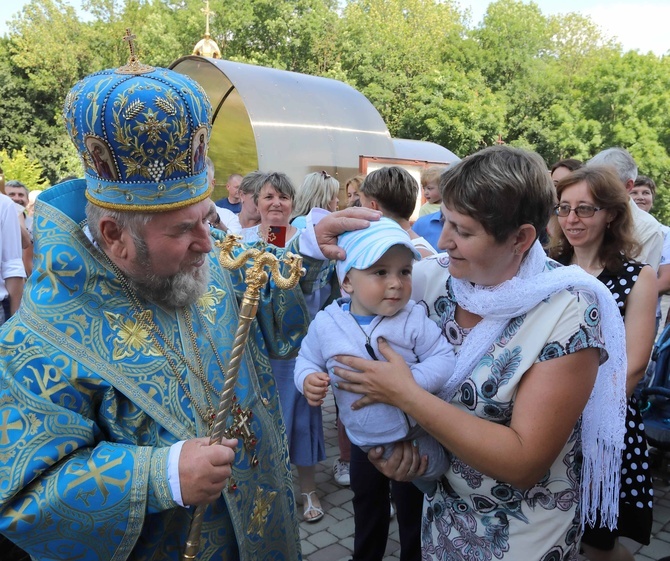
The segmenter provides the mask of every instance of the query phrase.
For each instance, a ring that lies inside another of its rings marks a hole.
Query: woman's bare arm
[[[401,408],[462,461],[485,474],[520,488],[527,488],[539,481],[553,462],[570,435],[590,396],[598,369],[599,353],[598,349],[585,349],[572,354],[535,364],[525,373],[519,385],[510,426],[501,425],[475,416],[446,402],[419,387],[414,381],[406,364],[386,343],[380,343],[379,349],[389,362],[377,362],[351,357],[338,357],[339,362],[359,372],[336,369],[337,374],[349,382],[339,384],[343,389],[366,395],[353,406],[357,408],[373,402],[384,402]]]

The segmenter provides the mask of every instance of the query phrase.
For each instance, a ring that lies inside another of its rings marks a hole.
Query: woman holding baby
[[[619,464],[624,435],[626,362],[623,324],[615,303],[604,285],[577,267],[562,267],[548,259],[536,238],[544,230],[555,203],[553,187],[544,162],[536,154],[498,145],[472,155],[447,169],[440,180],[445,225],[438,245],[449,254],[420,262],[414,269],[414,295],[457,351],[456,371],[438,397],[418,387],[404,361],[381,340],[378,348],[388,361],[371,361],[350,357],[337,357],[347,368],[336,368],[341,387],[363,395],[354,408],[381,401],[400,408],[444,446],[451,456],[450,466],[424,501],[422,531],[422,553],[424,560],[493,559],[555,560],[576,559],[582,522],[593,521],[598,511],[605,525],[616,521]],[[385,460],[380,449],[370,451],[370,458],[385,475],[397,480],[410,480],[426,472],[427,459],[408,441]]]

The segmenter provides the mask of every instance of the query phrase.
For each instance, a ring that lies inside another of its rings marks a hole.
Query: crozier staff
[[[185,506],[211,503],[204,518],[200,560],[300,559],[300,546],[286,445],[275,386],[267,358],[295,353],[308,321],[301,289],[282,291],[265,286],[240,368],[231,426],[239,428],[240,441],[224,439],[221,445],[207,446],[209,426],[224,383],[224,373],[238,322],[238,303],[244,291],[244,268],[233,272],[221,269],[209,224],[216,216],[204,162],[212,109],[202,89],[188,77],[169,70],[141,65],[132,49],[128,65],[87,76],[67,96],[64,111],[66,126],[85,166],[85,178],[66,182],[46,190],[36,203],[35,243],[37,259],[20,310],[0,331],[0,417],[3,423],[0,441],[0,532],[37,559],[177,560],[183,548],[192,510]],[[377,214],[360,210],[326,218],[314,232],[325,244],[350,227],[362,227]],[[307,287],[323,263],[305,260]],[[92,159],[95,148],[110,166],[101,173]],[[297,253],[298,239],[286,249]]]

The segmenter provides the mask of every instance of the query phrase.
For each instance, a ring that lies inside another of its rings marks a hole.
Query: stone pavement
[[[347,561],[351,558],[354,531],[353,512],[351,501],[353,495],[349,488],[342,488],[333,481],[332,466],[339,454],[335,421],[335,407],[330,391],[323,407],[324,428],[327,459],[316,467],[317,490],[326,515],[316,523],[300,522],[300,533],[304,561]],[[630,540],[623,540],[628,548],[635,553],[635,561],[657,561],[663,557],[670,556],[670,461],[667,461],[663,470],[657,469],[654,484],[654,519],[652,540],[649,546],[642,546]],[[397,522],[394,518],[391,522],[385,559],[399,560],[399,543]],[[298,512],[302,513],[302,507],[298,504]]]

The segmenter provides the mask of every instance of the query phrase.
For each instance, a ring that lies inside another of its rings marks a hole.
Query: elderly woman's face
[[[469,216],[448,208],[442,203],[441,208],[445,219],[443,229],[438,242],[438,247],[449,252],[449,271],[452,276],[477,284],[485,286],[494,286],[512,278],[517,273],[520,262],[521,256],[514,254],[512,238],[507,242],[500,243],[484,229],[481,223]]]
[[[261,218],[262,225],[271,226],[287,226],[289,222],[290,217],[293,207],[293,201],[289,196],[276,190],[271,184],[265,184],[259,192],[257,205]]]

